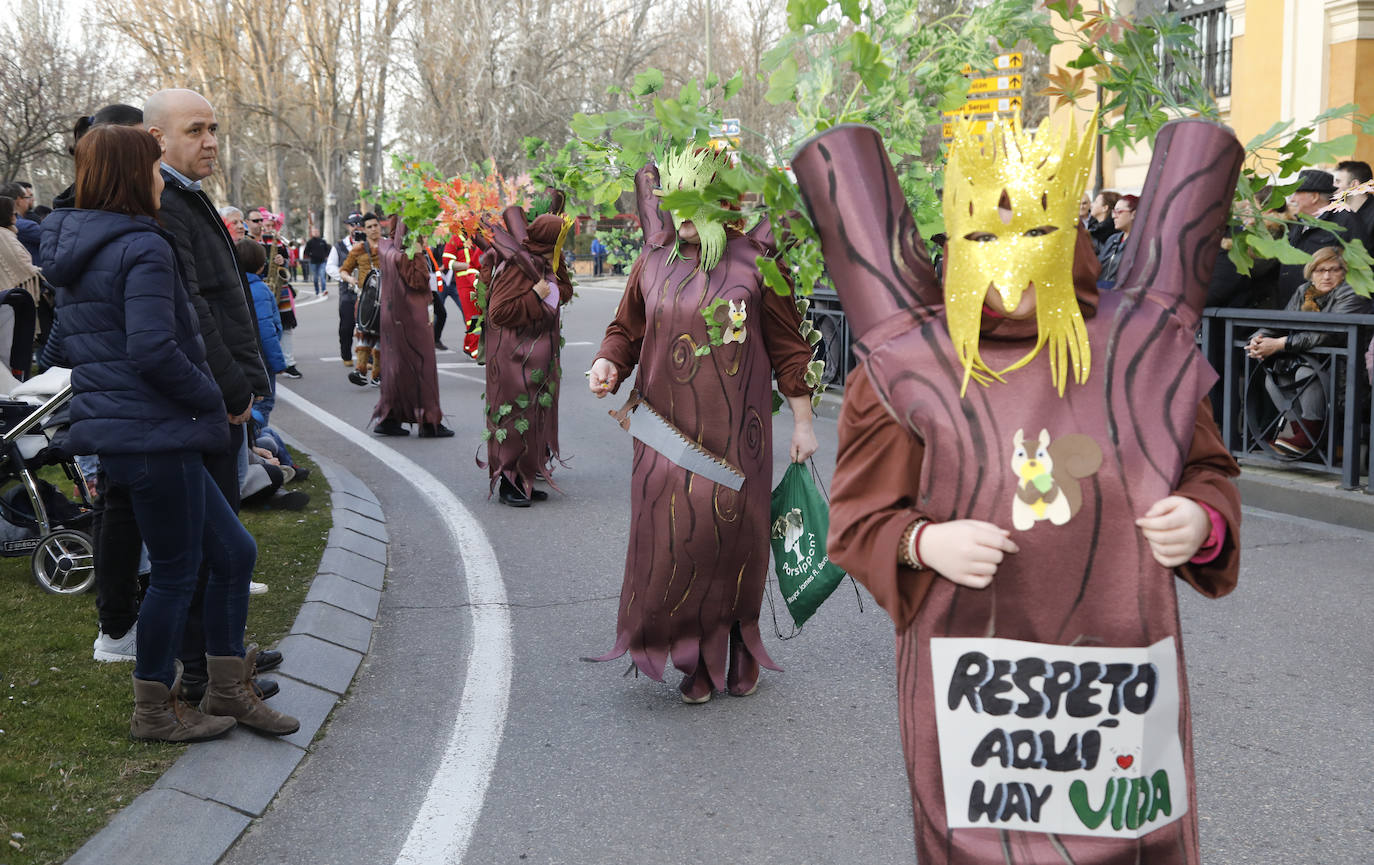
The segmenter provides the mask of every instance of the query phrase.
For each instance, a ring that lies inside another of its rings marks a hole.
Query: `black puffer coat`
[[[69,446],[77,453],[117,454],[180,451],[223,452],[230,444],[224,403],[206,361],[205,346],[198,332],[196,314],[176,263],[170,236],[151,219],[95,210],[55,210],[42,224],[40,255],[42,266],[59,283],[58,304],[63,324],[65,358],[73,367]]]

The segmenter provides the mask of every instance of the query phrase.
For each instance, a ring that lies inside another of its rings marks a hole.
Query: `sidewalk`
[[[222,857],[254,819],[264,812],[305,755],[316,734],[351,683],[371,643],[386,567],[389,538],[379,501],[359,479],[327,458],[312,455],[331,487],[333,523],[316,576],[289,634],[280,643],[285,662],[272,674],[282,687],[272,706],[300,718],[302,728],[290,736],[270,739],[240,728],[221,739],[192,745],[153,787],[132,802],[68,860],[68,865],[140,865],[165,859],[168,851],[167,826],[179,826],[176,845],[177,861],[186,865],[211,865]]]

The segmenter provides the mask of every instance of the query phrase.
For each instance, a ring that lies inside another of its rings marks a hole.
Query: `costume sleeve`
[[[812,356],[811,347],[799,331],[802,318],[793,295],[780,295],[765,284],[762,291],[763,311],[762,332],[771,365],[775,373],[779,391],[785,396],[790,397],[810,395],[811,391],[805,380],[806,367]]]
[[[915,506],[924,450],[923,443],[898,424],[882,406],[862,364],[849,374],[839,423],[837,461],[831,488],[830,528],[827,542],[830,558],[865,586],[888,613],[899,630],[905,628],[915,616],[936,576],[933,570],[913,570],[898,564],[897,556],[901,535],[913,521],[923,516]]]
[[[342,264],[338,268],[340,272],[346,272],[355,277],[357,276],[356,271],[360,263],[364,248],[362,244],[358,244],[352,248]]]
[[[1222,597],[1234,589],[1237,583],[1239,567],[1239,532],[1241,517],[1241,506],[1239,493],[1232,479],[1239,475],[1239,467],[1222,441],[1220,433],[1212,416],[1210,400],[1204,399],[1198,410],[1193,437],[1183,474],[1175,493],[1206,505],[1221,515],[1226,524],[1225,538],[1217,555],[1205,564],[1186,563],[1177,569],[1179,577],[1207,597]]]
[[[518,267],[507,267],[494,281],[489,291],[487,309],[487,319],[497,326],[515,329],[541,324],[553,313],[532,289],[533,283]]]
[[[418,254],[411,258],[406,258],[402,252],[398,262],[398,271],[407,291],[414,293],[430,293],[429,283],[430,271],[425,262],[425,257]]]
[[[639,360],[646,326],[645,304],[641,285],[642,273],[647,255],[641,254],[632,267],[614,318],[607,328],[596,357],[610,360],[617,368],[617,386],[612,392],[618,391],[620,383],[627,380]]]

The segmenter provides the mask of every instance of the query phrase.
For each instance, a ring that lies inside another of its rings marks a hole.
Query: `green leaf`
[[[539,407],[548,408],[552,405],[553,398],[551,393],[545,392],[539,394],[537,400]]]
[[[516,406],[522,410],[528,408],[530,401],[528,394],[522,393],[516,396],[515,401]]]
[[[528,136],[523,139],[523,145],[527,160],[534,160],[541,149],[543,149],[547,142],[541,138]]]
[[[849,62],[853,70],[860,78],[868,89],[875,92],[881,89],[892,75],[891,67],[882,61],[882,49],[872,41],[868,34],[860,30],[852,33],[837,55],[839,59]]]
[[[633,96],[642,97],[656,92],[663,89],[665,82],[663,73],[659,69],[650,68],[644,72],[637,74],[634,78],[630,91]]]
[[[723,90],[723,101],[728,101],[739,92],[743,85],[743,70],[738,70],[725,84]]]
[[[798,77],[798,64],[794,58],[788,57],[781,62],[769,78],[769,88],[764,97],[767,102],[775,105],[794,100]]]
[[[535,384],[541,383],[545,377],[545,371],[541,368],[532,369],[529,375],[530,381]]]
[[[484,442],[489,441],[492,437],[492,431],[489,429],[484,429],[481,435],[481,440]]]
[[[504,442],[508,435],[508,432],[505,428],[495,430],[494,437],[498,444]]]
[[[1265,231],[1246,235],[1256,254],[1263,258],[1275,259],[1284,264],[1304,264],[1311,258],[1309,254],[1293,247],[1286,238],[1276,239],[1270,236]]]
[[[829,0],[787,0],[787,21],[789,30],[797,31],[806,26],[814,26],[829,4]]]
[[[529,420],[525,418],[516,419],[513,424],[514,430],[522,435],[529,431],[530,424]]]
[[[861,23],[861,16],[862,10],[859,0],[840,0],[841,13],[856,25]]]
[[[1304,165],[1318,165],[1338,162],[1343,158],[1353,153],[1357,140],[1357,136],[1353,134],[1347,134],[1325,141],[1312,143],[1303,156]]]
[[[497,418],[508,416],[513,410],[513,406],[508,403],[500,405],[497,411]]]

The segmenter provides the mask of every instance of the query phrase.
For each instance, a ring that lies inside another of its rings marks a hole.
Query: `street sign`
[[[970,83],[969,94],[986,94],[1016,91],[1022,90],[1023,80],[1020,74],[992,77],[974,78]]]
[[[720,151],[724,150],[733,151],[739,148],[741,137],[741,123],[739,118],[725,118],[719,123],[712,123],[709,128],[710,138],[710,146],[715,150]]]
[[[994,69],[986,71],[975,71],[971,65],[965,64],[961,70],[962,74],[984,76],[995,75],[1011,71],[1020,71],[1024,65],[1024,55],[1020,52],[1014,52],[1000,55],[995,58]]]
[[[943,112],[944,116],[951,117],[965,115],[1004,113],[1014,113],[1019,112],[1022,106],[1022,99],[1019,95],[1010,97],[982,99],[968,99],[965,104],[956,110]]]

